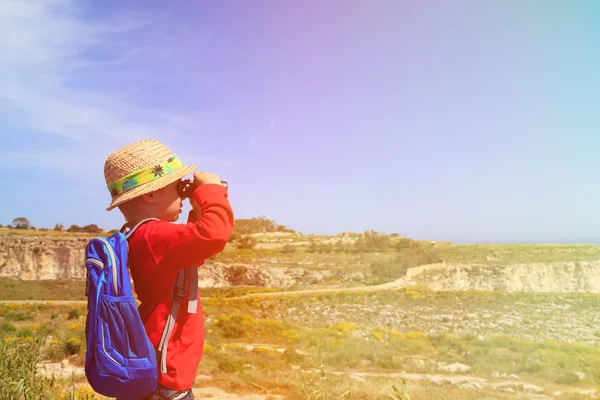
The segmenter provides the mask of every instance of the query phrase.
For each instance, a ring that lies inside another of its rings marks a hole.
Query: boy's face
[[[178,187],[180,182],[179,180],[156,192],[155,204],[157,213],[159,219],[171,222],[177,221],[182,210],[183,203],[178,192]]]

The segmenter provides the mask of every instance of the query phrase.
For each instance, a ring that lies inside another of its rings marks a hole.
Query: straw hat
[[[107,212],[119,205],[139,196],[165,187],[197,169],[196,163],[190,166],[184,166],[178,158],[164,145],[156,140],[148,139],[130,144],[110,154],[105,163],[104,172],[107,187],[113,198]]]

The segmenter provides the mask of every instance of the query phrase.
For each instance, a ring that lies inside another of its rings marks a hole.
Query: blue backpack
[[[189,281],[190,293],[188,312],[195,313],[197,305],[196,295],[198,286],[197,267],[193,267],[188,270],[180,270],[174,283],[172,295],[173,304],[157,349],[155,350],[145,331],[132,290],[128,266],[128,247],[127,238],[143,223],[156,218],[151,218],[142,221],[124,233],[125,228],[109,237],[96,237],[90,240],[86,247],[86,291],[88,310],[86,321],[86,350],[85,371],[87,379],[94,391],[107,397],[130,398],[139,398],[154,392],[158,386],[158,361],[162,373],[166,373],[166,350],[182,300],[186,291],[186,281]]]

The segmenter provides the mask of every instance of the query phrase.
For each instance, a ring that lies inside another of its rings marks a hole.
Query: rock
[[[212,376],[203,374],[198,374],[196,377],[195,382],[199,382],[197,381],[203,382],[210,381],[212,380]]]
[[[572,392],[586,396],[591,396],[596,395],[597,391],[596,389],[591,389],[575,388],[577,389],[573,389]]]
[[[69,365],[68,360],[64,360],[60,363],[56,363],[44,362],[36,364],[37,375],[42,375],[49,378],[53,377],[60,378],[69,378],[72,376],[78,377],[79,376],[84,376],[85,372],[84,368],[71,366]]]
[[[459,388],[468,389],[478,389],[471,383],[463,383],[457,386],[461,387]]]
[[[356,272],[348,275],[347,279],[350,280],[357,281],[361,282],[365,280],[365,276],[364,273],[360,272]]]
[[[363,378],[357,375],[353,374],[352,374],[348,377],[351,379],[358,382],[365,382],[367,381]]]
[[[528,383],[524,383],[520,385],[522,387],[524,391],[539,393],[543,393],[544,391],[544,389],[536,385]]]
[[[528,392],[537,393],[543,393],[544,389],[536,385],[524,382],[506,381],[501,382],[493,383],[491,385],[495,388],[499,390],[503,390],[507,388],[510,388],[514,390],[524,391]]]
[[[442,365],[438,364],[438,368],[441,370],[449,372],[465,372],[471,369],[471,367],[467,365],[459,363],[447,364],[442,363],[440,364]]]
[[[579,380],[584,381],[586,377],[585,373],[581,372],[574,372],[574,374],[578,376]]]

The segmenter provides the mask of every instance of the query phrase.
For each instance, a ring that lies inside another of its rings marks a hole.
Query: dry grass
[[[281,300],[253,298],[241,300],[218,296],[203,301],[207,319],[207,337],[204,356],[198,373],[212,376],[210,384],[238,394],[246,393],[279,394],[288,399],[369,399],[400,398],[402,378],[397,373],[441,374],[436,364],[460,362],[470,366],[471,370],[463,375],[492,381],[492,372],[517,374],[523,382],[531,382],[546,389],[568,391],[575,387],[600,387],[600,352],[598,348],[569,343],[556,343],[546,340],[530,341],[508,336],[491,336],[478,340],[474,335],[430,334],[423,329],[405,333],[382,325],[343,321],[331,322],[331,316],[301,318],[301,323],[282,316],[301,316],[298,305],[307,304],[313,309],[326,306],[339,311],[353,304],[389,306],[405,308],[417,305],[433,314],[436,308],[453,300],[456,308],[525,304],[547,303],[551,297],[522,294],[478,293],[456,293],[418,292],[397,291],[373,294],[366,293],[303,297]],[[73,364],[83,365],[83,333],[85,306],[42,304],[28,305],[0,304],[0,330],[3,343],[12,343],[13,339],[52,335],[56,340],[48,343],[42,354],[47,358],[57,361],[67,356]],[[476,399],[488,396],[498,399],[515,398],[488,386],[476,389],[453,384],[435,384],[427,379],[416,380],[412,378],[407,381],[406,391],[412,399]],[[570,295],[570,305],[585,308],[597,304],[598,298],[583,296],[578,304],[578,295]],[[586,373],[582,382],[574,381],[574,372]],[[385,374],[381,376],[360,376],[355,372]],[[73,338],[81,342],[79,350],[74,345]],[[373,314],[386,309],[373,307]],[[415,359],[424,360],[424,364],[414,364]],[[63,389],[68,390],[68,382],[64,382]]]

